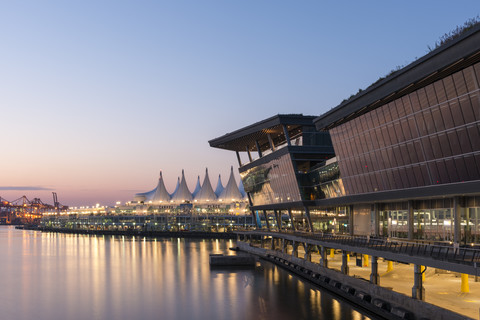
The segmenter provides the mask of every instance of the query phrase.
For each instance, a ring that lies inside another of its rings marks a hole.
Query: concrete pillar
[[[304,207],[305,209],[305,213],[309,227],[309,230],[312,234],[313,232],[313,225],[311,220],[310,213],[308,207]]]
[[[462,212],[461,201],[460,197],[454,197],[453,206],[453,219],[454,243],[456,244],[460,244],[461,238],[461,216]]]
[[[468,274],[461,274],[461,292],[464,293],[469,293],[469,289],[468,276],[469,278]]]
[[[421,267],[420,265],[414,265],[414,285],[412,289],[412,298],[420,300],[425,301],[425,289],[423,286],[422,276]]]
[[[271,231],[268,219],[268,216],[266,210],[263,210],[264,216],[266,222],[267,230],[270,231]]]
[[[286,239],[282,238],[281,241],[282,249],[282,253],[287,253],[287,249],[288,243]]]
[[[292,243],[292,256],[298,258],[298,243],[294,241]]]
[[[320,265],[321,265],[326,268],[328,268],[327,251],[325,247],[323,246],[321,246],[320,253],[321,258],[320,261]]]
[[[349,210],[349,216],[348,214],[349,222],[349,233],[352,237],[354,234],[354,209],[353,205],[350,205],[348,206]]]
[[[346,275],[348,275],[349,274],[348,259],[349,256],[346,251],[342,250],[342,261],[341,272]]]
[[[380,204],[376,203],[374,205],[374,236],[379,237],[380,235],[380,214],[379,205]]]
[[[408,202],[408,218],[407,216],[408,222],[408,240],[413,240],[414,238],[414,214],[413,201],[411,200],[409,201]]]
[[[373,284],[380,285],[380,277],[378,271],[378,258],[374,256],[372,256],[371,263],[371,269],[370,282]]]
[[[311,255],[310,246],[306,243],[304,243],[305,254],[304,255],[304,260],[309,261],[307,262],[311,262]]]

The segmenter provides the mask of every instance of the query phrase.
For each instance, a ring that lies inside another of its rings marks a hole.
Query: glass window
[[[403,113],[400,115],[400,112],[398,116],[405,116],[410,114],[413,113],[409,96],[403,96],[401,99],[403,107]]]
[[[479,129],[480,131],[480,126],[478,125],[473,125],[471,126],[467,126],[467,130],[468,136],[469,136],[473,151],[479,151],[480,149],[480,134]]]
[[[418,157],[417,152],[415,149],[414,143],[412,142],[410,142],[405,145],[405,146],[407,150],[408,151],[406,151],[409,156],[410,160],[410,163],[417,163],[418,161]],[[404,152],[403,149],[402,152]]]
[[[415,119],[412,115],[412,117],[408,117],[407,122],[408,120],[408,129],[406,130],[404,130],[404,132],[408,130],[410,134],[412,139],[416,138],[418,137],[418,133],[416,125]],[[420,118],[422,117],[417,117]]]
[[[434,158],[439,159],[439,158],[443,158],[443,156],[441,148],[438,137],[437,135],[434,135],[430,136],[430,141],[433,151]]]
[[[475,180],[479,179],[479,174],[480,168],[477,168],[477,163],[476,165],[475,157],[472,155],[467,155],[469,156],[465,156],[464,159],[467,171],[468,171],[468,180]]]
[[[433,184],[439,184],[441,179],[438,171],[436,163],[433,161],[427,164],[429,171],[433,181],[432,180]]]
[[[426,164],[421,164],[420,167],[421,167],[421,171],[423,175],[423,180],[424,180],[426,185],[429,185],[433,183],[433,179],[431,174],[429,171],[429,169]]]
[[[384,112],[385,122],[383,123],[388,123],[392,121],[391,104],[387,104],[381,107],[382,108]]]
[[[399,146],[400,150],[400,154],[401,153],[403,158],[403,162],[405,165],[410,164],[412,163],[411,156],[409,153],[409,151],[406,143],[401,143]]]
[[[449,107],[452,115],[453,123],[454,121],[454,126],[459,126],[465,124],[465,121],[464,121],[462,112],[458,99],[454,99],[449,102]]]
[[[410,94],[408,96],[411,104],[412,112],[413,113],[420,111],[422,108],[419,99],[418,90],[414,92],[413,92]]]
[[[470,92],[475,90],[479,87],[478,86],[476,82],[476,79],[473,67],[471,66],[463,70],[463,73],[467,88],[468,92]]]
[[[462,153],[458,139],[457,132],[455,131],[449,131],[447,135],[449,144],[451,148],[453,156],[454,155],[458,155]]]
[[[409,166],[410,167],[406,167],[404,172],[405,172],[408,179],[408,186],[409,188],[416,187],[417,185],[417,184],[414,171],[413,172],[413,167]]]
[[[402,124],[398,121],[397,120],[394,124],[394,127],[398,142],[398,143],[403,142],[405,141],[405,137],[403,131]]]
[[[395,189],[399,189],[404,188],[402,181],[402,179],[398,170],[399,169],[393,169],[392,171],[394,179],[394,187]]]
[[[446,101],[447,99],[444,86],[443,85],[443,81],[441,80],[434,82],[434,88],[437,99],[439,103]]]
[[[467,132],[466,128],[462,127],[463,128],[459,128],[456,130],[458,137],[458,141],[459,141],[462,152],[463,153],[467,153],[472,152],[472,146],[470,142],[470,139]]]
[[[390,144],[393,145],[398,143],[398,139],[395,132],[394,127],[392,123],[389,123],[387,126],[387,133],[389,134],[390,140]]]
[[[430,110],[426,110],[422,112],[422,114],[424,118],[426,129],[426,133],[422,133],[422,135],[431,134],[435,132],[435,126],[433,118]]]
[[[445,134],[447,133],[440,133],[439,135],[438,133],[438,138],[439,144],[441,148],[441,157],[447,157],[452,156],[452,153],[447,135]]]
[[[480,121],[480,98],[478,92],[470,94],[470,99],[474,113],[475,119],[478,121]]]
[[[433,84],[432,84],[425,86],[425,89],[428,101],[429,106],[433,106],[438,104],[438,102],[437,98]]]
[[[426,161],[425,156],[424,158],[424,153],[422,143],[419,138],[419,140],[415,140],[414,143],[416,155],[418,158],[418,162],[422,162]]]
[[[449,178],[448,182],[456,182],[460,181],[455,164],[454,160],[452,159],[445,159],[444,164],[445,162],[446,171],[448,174]]]
[[[449,129],[454,127],[455,126],[454,123],[450,108],[450,105],[447,103],[443,103],[445,104],[440,105],[440,111],[445,125],[445,129]]]
[[[456,91],[458,96],[459,96],[463,95],[467,93],[467,90],[462,70],[452,75],[453,80]]]
[[[416,179],[417,185],[418,186],[422,186],[426,185],[425,181],[424,180],[423,174],[420,166],[417,165],[413,167],[412,170],[414,173]]]
[[[453,159],[455,166],[457,170],[459,181],[468,181],[469,179],[468,171],[467,171],[463,157],[457,157]]]
[[[436,161],[437,166],[440,177],[440,183],[450,183],[449,176],[447,169],[443,160],[439,160],[441,161]]]
[[[463,118],[465,119],[465,123],[469,123],[475,121],[475,115],[473,111],[470,99],[468,96],[464,96],[459,99],[461,109],[463,114]]]
[[[445,126],[440,110],[439,106],[435,106],[437,107],[432,108],[431,113],[432,111],[432,116],[435,124],[436,130],[436,132],[445,130]],[[431,131],[430,133],[432,133]]]
[[[433,148],[431,144],[430,139],[427,137],[425,137],[421,139],[421,140],[424,152],[425,152],[426,161],[434,159]]]
[[[449,100],[457,97],[457,94],[454,85],[452,76],[448,76],[443,79],[443,83],[445,90],[446,94],[446,98],[449,99]]]

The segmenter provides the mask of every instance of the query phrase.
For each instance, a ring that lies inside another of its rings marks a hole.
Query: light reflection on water
[[[231,240],[146,239],[139,238],[58,234],[16,230],[12,227],[0,227],[0,275],[1,279],[0,300],[0,319],[244,319],[368,319],[345,302],[335,300],[327,293],[320,291],[308,283],[300,281],[283,270],[267,262],[262,262],[254,268],[240,269],[209,269],[209,253],[236,254],[228,249],[236,244]]]

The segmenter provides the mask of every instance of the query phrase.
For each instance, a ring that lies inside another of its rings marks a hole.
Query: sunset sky
[[[279,113],[302,113],[306,115],[320,115],[398,66],[405,65],[424,55],[442,35],[480,13],[479,1],[447,1],[252,1],[86,1],[5,1],[0,4],[0,94],[1,140],[0,196],[10,201],[25,195],[29,198],[40,197],[44,202],[52,203],[51,191],[57,191],[60,203],[68,205],[112,204],[131,200],[134,193],[153,189],[161,169],[168,190],[173,191],[177,178],[184,168],[192,192],[198,175],[203,179],[205,167],[209,167],[210,179],[214,185],[220,173],[226,185],[231,165],[238,173],[235,153],[208,147],[209,140]]]

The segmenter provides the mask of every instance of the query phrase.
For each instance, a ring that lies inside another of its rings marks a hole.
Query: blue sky
[[[203,179],[205,167],[209,168],[211,182],[221,173],[225,185],[231,165],[237,168],[235,153],[210,148],[207,141],[278,113],[321,114],[400,65],[405,65],[424,55],[440,36],[480,13],[479,1],[462,1],[461,5],[450,1],[370,1],[366,2],[274,1],[5,1],[0,4],[0,96],[2,152],[0,175],[0,196],[12,201],[24,194],[50,202],[52,189],[58,193],[60,202],[71,205],[110,204],[131,199],[133,193],[153,189],[159,172],[163,170],[167,188],[172,191],[178,175],[185,169],[189,187],[193,190],[198,174]]]

